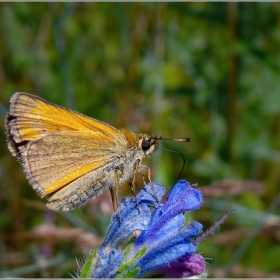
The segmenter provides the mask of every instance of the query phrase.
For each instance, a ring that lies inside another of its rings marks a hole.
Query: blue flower
[[[138,204],[140,209],[139,213],[133,198],[126,198],[121,201],[120,206],[120,212],[122,219],[122,223],[119,222],[118,213],[115,213],[111,220],[106,237],[101,247],[97,250],[91,253],[80,272],[79,276],[89,278],[108,278],[139,277],[152,274],[158,274],[167,277],[188,277],[205,273],[205,263],[203,258],[199,255],[195,254],[197,243],[194,242],[202,232],[202,225],[197,222],[191,222],[185,226],[185,218],[184,213],[190,211],[200,208],[203,202],[203,198],[200,191],[191,187],[189,183],[184,180],[180,180],[171,190],[163,203],[157,203],[149,184],[137,195]],[[153,183],[158,199],[163,197],[165,190],[160,184]]]

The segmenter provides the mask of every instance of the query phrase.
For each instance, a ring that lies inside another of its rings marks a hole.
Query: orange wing
[[[109,125],[70,110],[50,103],[38,97],[24,93],[17,93],[12,97],[10,110],[7,116],[6,125],[8,137],[8,146],[11,152],[18,157],[22,164],[28,179],[35,190],[42,196],[50,194],[89,172],[100,167],[106,163],[111,161],[114,154],[114,148],[118,143],[122,146],[126,144],[126,139],[122,132]]]
[[[99,132],[61,132],[47,135],[37,140],[30,142],[24,154],[22,154],[22,161],[25,172],[30,182],[36,191],[42,196],[46,194],[50,194],[91,171],[96,169],[113,160],[115,154],[113,149],[112,142],[108,142]]]
[[[100,132],[110,138],[113,137],[116,139],[124,139],[124,135],[117,129],[105,123],[78,113],[69,109],[58,106],[59,105],[52,104],[36,96],[25,93],[15,93],[11,99],[11,103],[10,110],[7,117],[8,130],[13,136],[13,140],[17,143],[38,139],[44,135],[51,133],[63,131],[91,131]]]

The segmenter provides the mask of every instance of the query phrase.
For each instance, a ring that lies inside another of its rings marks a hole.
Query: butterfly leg
[[[147,168],[148,172],[148,178],[153,194],[156,200],[156,202],[160,202],[159,201],[156,194],[155,190],[153,186],[153,182],[151,180],[151,176],[150,167],[147,165],[142,165],[141,164],[140,169]]]
[[[140,172],[139,171],[147,166],[139,165],[138,171],[138,175],[140,175],[142,177],[144,186],[147,184],[146,182],[144,173]]]
[[[142,177],[144,186],[147,184],[145,180],[145,175],[143,173],[139,172],[137,173]]]
[[[120,171],[116,171],[118,172],[115,172],[114,182],[114,186],[109,187],[111,196],[113,207],[114,213],[117,209],[118,210],[119,222],[121,223],[122,221],[119,206],[118,195],[119,183],[119,179]]]
[[[139,215],[140,214],[140,210],[138,202],[136,197],[136,193],[135,186],[136,176],[138,173],[139,166],[140,164],[140,160],[138,159],[135,164],[135,171],[132,179],[129,183],[134,199],[138,210]]]

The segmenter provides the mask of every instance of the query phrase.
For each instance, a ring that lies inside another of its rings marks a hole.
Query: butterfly
[[[152,155],[158,148],[159,140],[170,140],[182,142],[189,142],[190,138],[171,139],[147,134],[139,134],[123,129],[117,129],[110,125],[95,119],[86,116],[69,109],[50,103],[39,97],[31,94],[18,92],[13,95],[10,101],[11,105],[5,121],[8,147],[13,156],[16,156],[21,164],[29,182],[40,197],[48,196],[47,207],[55,211],[69,211],[85,203],[91,198],[98,196],[106,189],[110,190],[114,210],[118,209],[118,190],[126,181],[130,181],[130,187],[136,203],[135,186],[136,175],[141,175],[144,181],[144,175],[141,170],[148,168],[148,178],[153,191],[149,167],[141,163],[143,159]]]

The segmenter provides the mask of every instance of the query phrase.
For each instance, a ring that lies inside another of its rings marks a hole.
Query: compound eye
[[[144,150],[148,150],[150,147],[150,141],[149,140],[145,140],[145,138],[142,142],[142,149]]]

